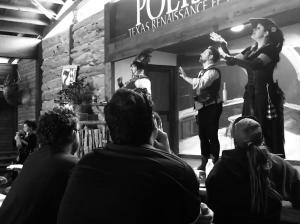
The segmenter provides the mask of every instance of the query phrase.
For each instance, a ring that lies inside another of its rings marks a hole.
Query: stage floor
[[[300,160],[300,135],[297,135],[291,132],[286,130],[285,133],[285,137],[286,141],[285,146],[286,159],[291,160]],[[194,136],[180,141],[179,144],[179,150],[180,154],[187,155],[201,155],[200,148],[200,141],[198,136]],[[219,129],[218,136],[219,134],[220,148],[220,156],[223,150],[233,149],[233,141],[231,137],[226,136],[226,128],[221,128],[223,129]]]
[[[300,160],[300,106],[294,108],[288,105],[286,106],[284,111],[285,123],[284,122],[285,130],[285,147],[286,159],[291,160]],[[200,148],[200,141],[198,136],[194,136],[179,141],[179,154],[186,155],[201,155]],[[218,133],[219,137],[221,151],[220,149],[220,156],[223,150],[233,149],[233,139],[226,134],[226,128],[221,128]]]

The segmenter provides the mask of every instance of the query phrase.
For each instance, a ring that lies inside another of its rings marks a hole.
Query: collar
[[[132,151],[151,150],[149,151],[155,150],[156,152],[157,148],[156,150],[152,145],[148,144],[138,145],[139,146],[131,145],[119,145],[112,143],[108,143],[106,148],[108,148],[108,150],[121,151]]]
[[[214,66],[214,63],[209,63],[211,64],[203,65],[203,69],[208,69],[210,67]]]

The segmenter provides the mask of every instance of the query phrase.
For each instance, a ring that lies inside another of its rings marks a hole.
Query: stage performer
[[[221,74],[220,70],[216,67],[216,63],[219,61],[220,55],[217,49],[211,46],[210,46],[200,54],[199,62],[203,65],[203,69],[199,73],[197,78],[188,77],[184,71],[180,66],[179,70],[180,76],[187,82],[192,85],[193,89],[196,90],[195,103],[195,110],[198,110],[197,121],[201,148],[202,162],[198,169],[201,170],[205,170],[205,166],[211,154],[212,156],[214,164],[219,158],[220,146],[218,136],[219,119],[222,112],[222,101],[219,96],[219,93],[221,81]]]
[[[117,78],[118,85],[120,88],[124,87],[130,89],[137,89],[135,88],[147,89],[148,93],[151,94],[151,82],[147,75],[145,73],[146,68],[149,62],[150,62],[151,54],[153,50],[151,49],[145,49],[138,55],[136,57],[130,66],[132,77],[129,81],[125,83],[125,86],[123,83],[122,77]]]
[[[284,145],[284,121],[283,112],[284,94],[278,86],[278,83],[273,81],[273,73],[276,66],[280,59],[279,55],[282,49],[284,38],[282,32],[274,22],[269,19],[263,18],[253,18],[248,21],[251,23],[253,30],[251,37],[256,43],[252,46],[248,47],[239,54],[235,56],[231,56],[227,48],[227,42],[219,35],[212,32],[210,36],[213,41],[220,43],[219,51],[226,60],[228,65],[237,65],[246,69],[248,76],[248,82],[245,88],[243,110],[242,115],[252,115],[256,117],[261,125],[264,137],[265,144],[272,152],[285,158]]]

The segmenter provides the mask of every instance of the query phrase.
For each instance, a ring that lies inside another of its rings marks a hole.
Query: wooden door
[[[159,114],[161,118],[163,123],[163,127],[164,131],[168,133],[171,148],[177,155],[178,151],[178,110],[176,105],[177,99],[177,93],[176,89],[177,77],[175,73],[175,68],[177,67],[171,66],[150,65],[147,70],[147,74],[151,81],[151,88],[152,96],[154,103],[154,110]]]
[[[0,156],[6,154],[16,153],[16,150],[14,146],[13,147],[13,142],[16,131],[17,121],[17,108],[13,107],[6,103],[6,102],[3,96],[2,92],[0,92]]]

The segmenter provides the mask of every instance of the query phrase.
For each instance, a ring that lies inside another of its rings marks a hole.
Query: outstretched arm
[[[232,56],[232,55],[228,49],[228,44],[226,40],[220,35],[214,32],[213,32],[211,33],[210,34],[210,39],[215,42],[219,44],[219,48],[218,49],[220,53],[220,54],[223,58]],[[244,59],[244,55],[241,53],[234,56],[234,57],[238,59]]]
[[[271,57],[270,59],[266,54],[260,54],[258,57],[253,60],[248,60],[235,57],[227,56],[225,56],[225,60],[226,60],[228,64],[233,65],[237,65],[247,69],[260,69],[264,67],[266,65],[272,61]]]

